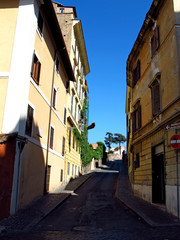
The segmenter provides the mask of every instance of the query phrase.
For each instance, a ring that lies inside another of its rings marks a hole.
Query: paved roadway
[[[93,177],[88,180],[85,184],[81,186],[77,192],[73,195],[62,205],[40,222],[29,232],[17,232],[0,238],[4,240],[20,240],[24,239],[29,240],[67,240],[71,239],[76,240],[86,240],[90,239],[97,240],[113,240],[117,239],[128,240],[132,239],[135,240],[142,240],[154,239],[163,240],[180,239],[179,230],[177,233],[177,228],[151,228],[140,219],[122,204],[115,196],[119,167],[119,161],[109,163],[109,166],[99,169]]]

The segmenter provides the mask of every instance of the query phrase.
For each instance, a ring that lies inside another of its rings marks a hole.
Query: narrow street
[[[178,227],[169,227],[151,228],[136,215],[133,213],[118,200],[115,196],[120,164],[122,165],[122,161],[117,161],[115,162],[110,162],[108,165],[98,169],[96,173],[85,183],[68,199],[61,206],[56,209],[49,215],[35,226],[28,232],[17,232],[0,237],[1,240],[17,239],[51,240],[64,239],[62,240],[75,239],[105,239],[109,240],[114,239],[160,239],[165,240],[176,239],[180,239]]]

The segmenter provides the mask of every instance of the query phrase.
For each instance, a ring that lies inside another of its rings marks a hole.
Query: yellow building
[[[179,174],[179,164],[176,164],[176,151],[180,160],[180,150],[175,151],[170,145],[170,139],[173,134],[180,134],[178,126],[180,122],[180,51],[180,30],[179,26],[180,22],[180,4],[179,0],[154,0],[149,11],[146,16],[145,20],[127,60],[127,97],[128,129],[129,139],[128,146],[129,174],[133,190],[135,194],[148,201],[157,204],[162,204],[167,211],[175,215],[180,215],[177,211],[180,203],[177,192],[179,192],[177,173]]]
[[[83,126],[81,119],[80,113],[82,109],[84,99],[87,94],[87,82],[84,77],[90,72],[84,37],[82,28],[81,21],[76,19],[77,17],[76,11],[75,7],[67,7],[57,3],[53,2],[54,7],[57,17],[59,23],[62,30],[63,35],[65,42],[70,58],[73,69],[76,82],[70,82],[68,93],[67,121],[66,144],[65,169],[65,178],[66,182],[78,175],[81,171],[82,165],[80,154],[80,150],[78,141],[73,133],[73,129],[77,129],[80,133]]]
[[[75,80],[73,71],[70,60],[54,10],[53,6],[50,0],[31,0],[27,2],[26,0],[8,0],[0,2],[0,50],[1,54],[0,61],[0,79],[1,83],[0,94],[0,124],[1,138],[16,137],[16,143],[14,157],[14,167],[11,174],[12,181],[9,188],[8,197],[7,216],[8,212],[12,214],[29,203],[33,200],[43,195],[44,191],[55,191],[64,183],[66,128],[67,130],[68,100],[69,95],[67,90],[70,82]],[[6,157],[6,152],[0,155]],[[1,148],[5,142],[1,141]],[[1,196],[1,198],[5,198],[8,196]]]

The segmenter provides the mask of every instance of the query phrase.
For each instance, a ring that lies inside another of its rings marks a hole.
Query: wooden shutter
[[[152,88],[152,113],[154,117],[160,110],[160,97],[159,84],[155,84]]]
[[[51,127],[50,132],[50,148],[53,149],[54,135],[54,129],[55,128]]]
[[[132,114],[132,133],[135,133],[136,129],[135,128],[135,110]]]
[[[139,103],[138,108],[138,129],[140,129],[142,125],[141,114],[141,105]]]
[[[57,92],[55,88],[53,90],[53,105],[52,103],[54,110],[56,107],[56,94]]]
[[[63,179],[63,170],[61,168],[60,176],[60,180],[62,183]]]
[[[155,45],[156,49],[157,50],[160,46],[160,28],[158,25],[155,30],[155,34],[156,46]]]
[[[71,130],[69,130],[69,152],[71,148]]]
[[[137,65],[137,80],[139,80],[141,76],[141,67],[140,60],[138,60]]]
[[[153,37],[151,39],[151,57],[152,59],[155,54],[156,48],[155,44],[156,45],[155,41],[155,37],[153,34]]]
[[[65,137],[63,137],[62,146],[62,156],[64,156],[65,152]]]
[[[66,126],[66,108],[64,108],[64,123]]]

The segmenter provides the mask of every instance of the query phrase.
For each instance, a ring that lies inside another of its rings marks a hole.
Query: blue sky
[[[90,68],[90,72],[86,77],[89,89],[89,100],[90,104],[89,109],[89,124],[95,122],[96,125],[94,129],[89,130],[88,137],[90,143],[95,143],[99,141],[104,142],[104,138],[107,132],[116,133],[120,133],[126,136],[126,117],[125,112],[126,90],[126,61],[140,30],[145,18],[146,14],[149,10],[153,0],[128,0],[124,1],[118,0],[113,0],[109,1],[105,0],[57,0],[65,6],[75,6],[77,13],[77,19],[81,19]]]

